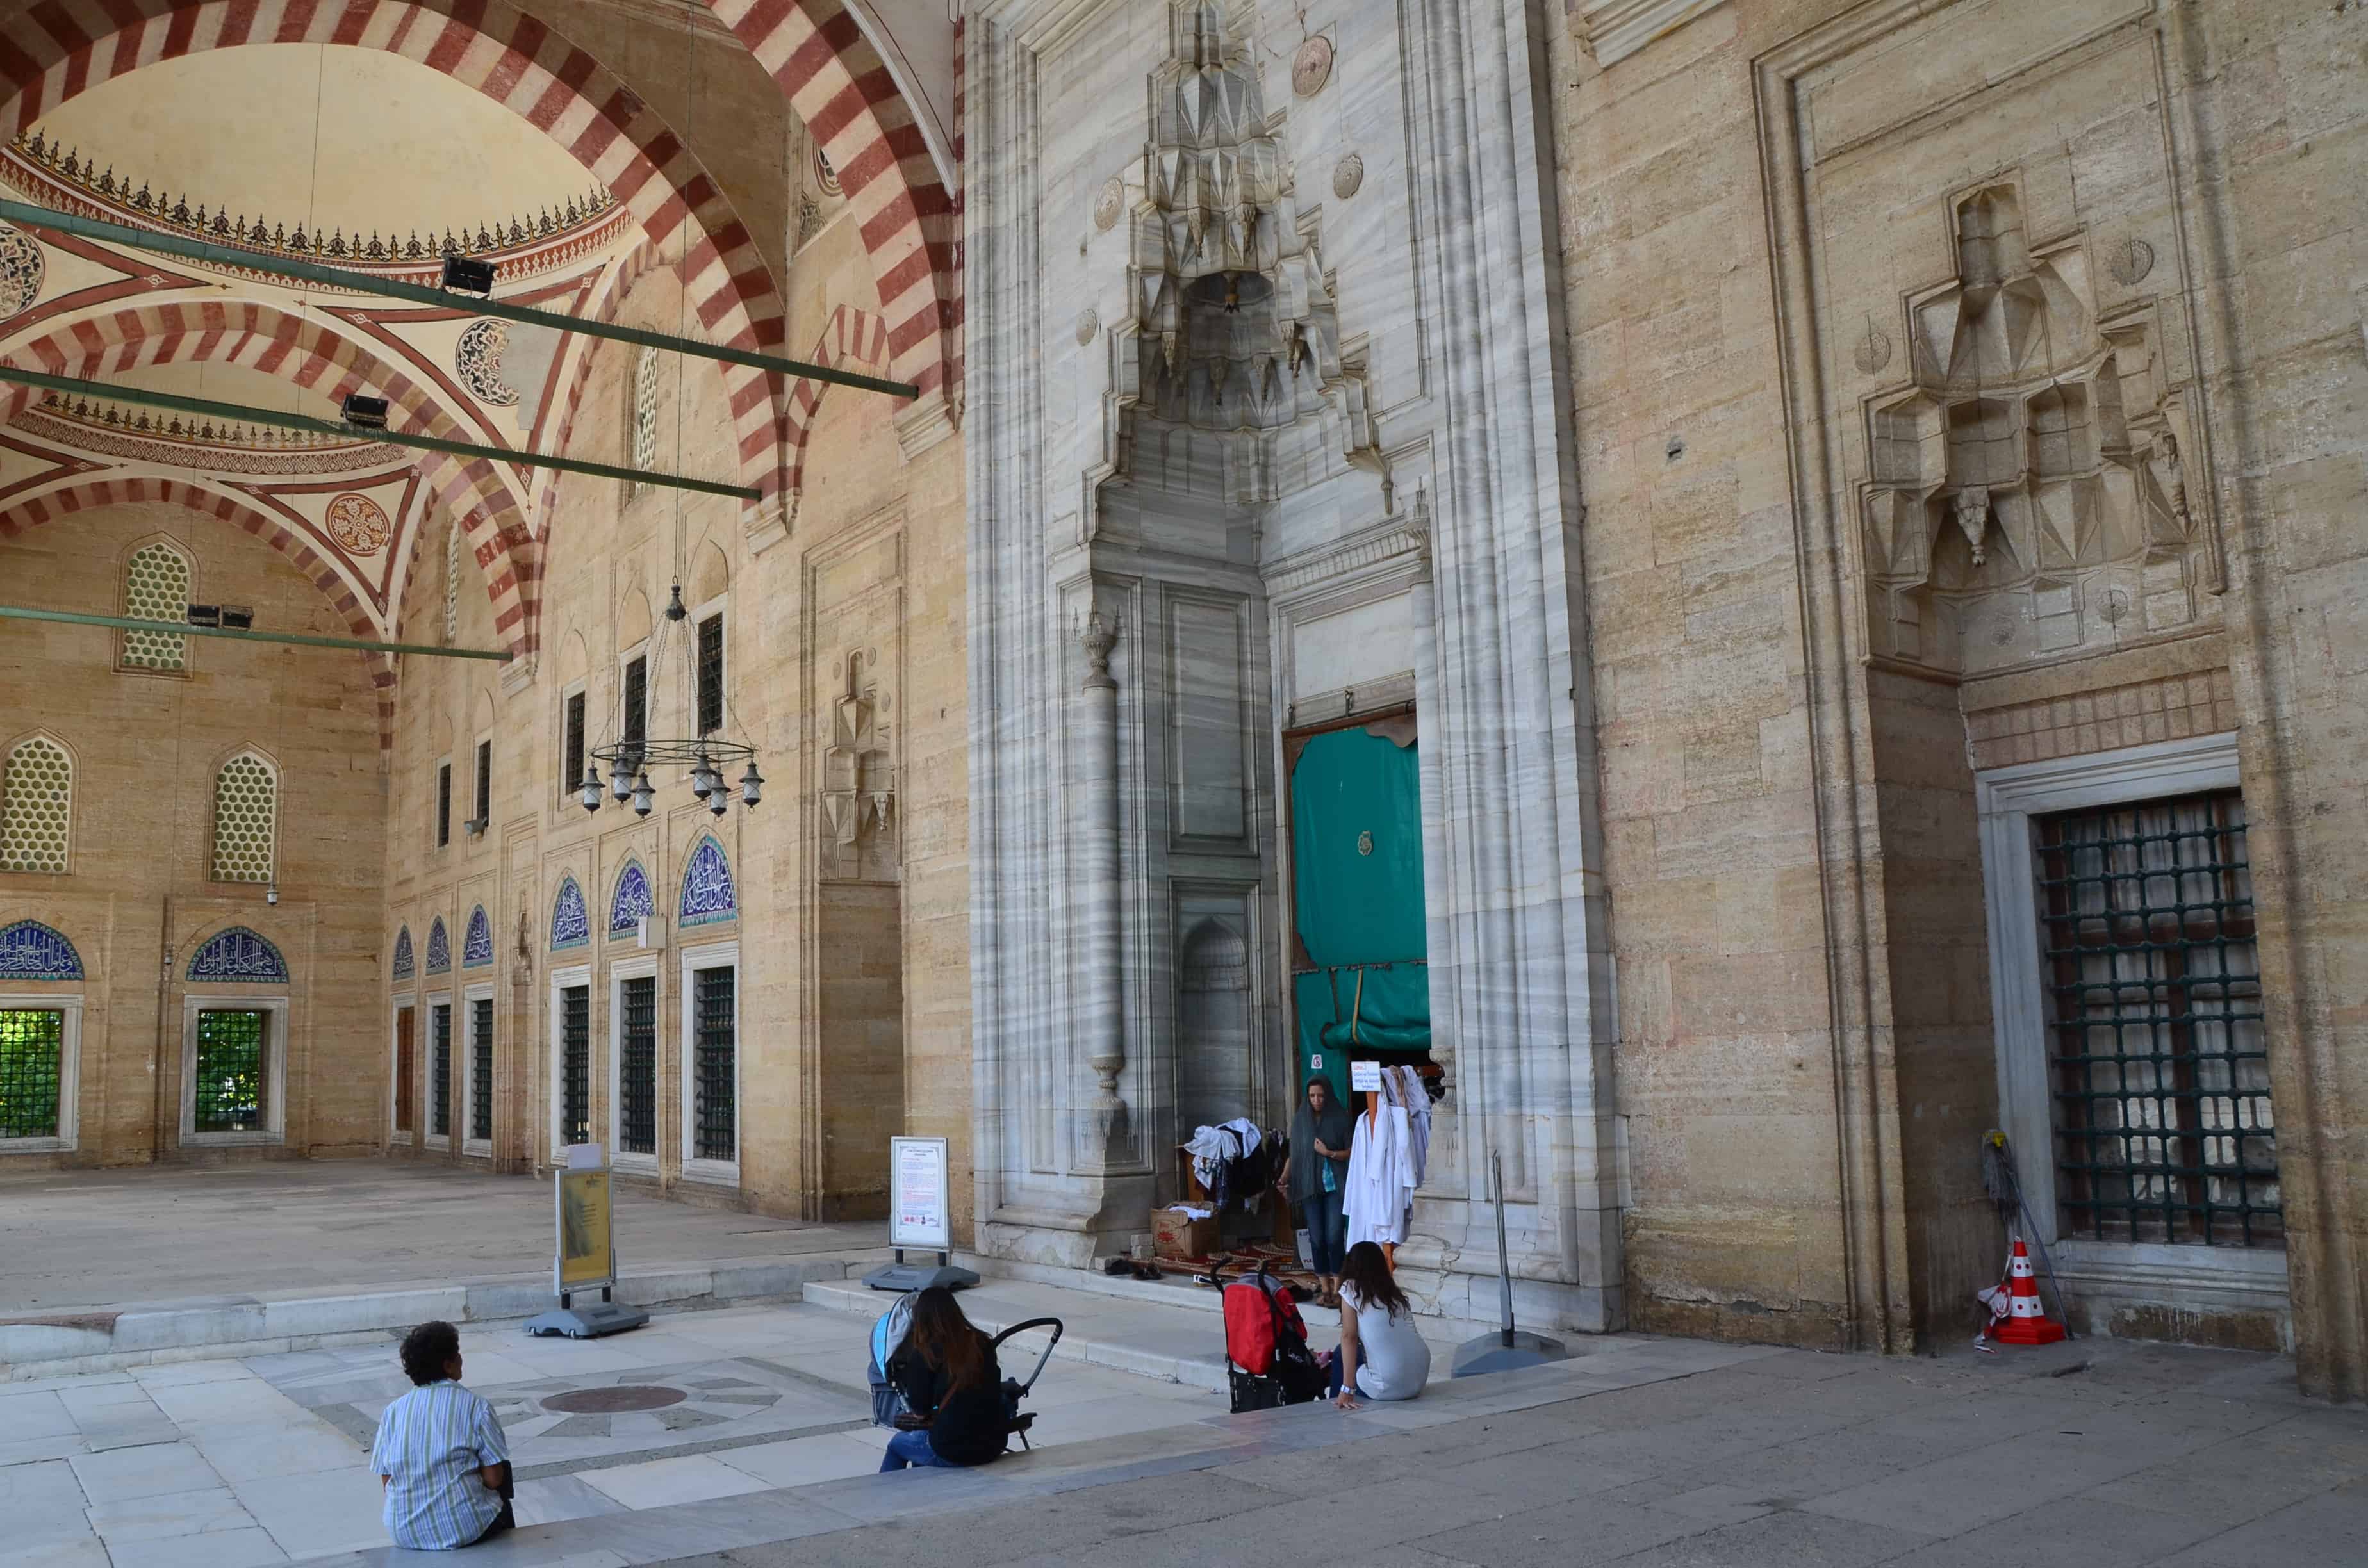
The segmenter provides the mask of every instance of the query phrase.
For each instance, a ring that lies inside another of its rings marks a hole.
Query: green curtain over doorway
[[[1303,970],[1292,977],[1302,1084],[1313,1071],[1326,1071],[1345,1096],[1349,1057],[1427,1051],[1430,1039],[1419,791],[1416,748],[1357,727],[1315,734],[1300,748],[1291,776],[1295,925]]]

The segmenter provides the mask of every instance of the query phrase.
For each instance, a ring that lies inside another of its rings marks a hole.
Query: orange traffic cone
[[[1992,1330],[1988,1336],[2000,1343],[2037,1346],[2065,1339],[2067,1334],[2063,1324],[2048,1317],[2037,1290],[2034,1275],[2024,1242],[2014,1240],[2009,1270],[2007,1319]]]

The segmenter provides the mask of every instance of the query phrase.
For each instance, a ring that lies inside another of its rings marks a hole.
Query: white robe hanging
[[[1344,1187],[1343,1205],[1348,1246],[1364,1240],[1394,1244],[1406,1239],[1408,1204],[1413,1189],[1407,1160],[1409,1136],[1405,1108],[1380,1102],[1371,1115],[1357,1115]]]

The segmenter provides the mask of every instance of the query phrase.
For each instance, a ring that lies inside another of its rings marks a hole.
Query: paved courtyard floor
[[[2089,1341],[2012,1357],[1884,1360],[1623,1335],[1578,1342],[1573,1359],[1530,1373],[1449,1381],[1444,1351],[1423,1399],[1343,1414],[1324,1404],[1232,1417],[1206,1376],[1221,1332],[1215,1312],[992,1280],[967,1299],[983,1323],[1055,1309],[1072,1329],[1036,1390],[1039,1449],[977,1471],[874,1475],[884,1432],[870,1425],[862,1351],[874,1299],[848,1287],[815,1288],[818,1301],[663,1314],[647,1328],[595,1342],[528,1339],[512,1324],[462,1327],[468,1382],[496,1403],[514,1443],[522,1529],[459,1561],[386,1547],[366,1446],[381,1408],[403,1388],[391,1342],[0,1384],[0,1562],[29,1568],[235,1568],[295,1561],[359,1568],[431,1561],[464,1568],[881,1564],[1228,1564],[1308,1554],[1393,1568],[1467,1564],[1981,1564],[2356,1565],[2368,1561],[2368,1413],[2315,1405],[2292,1392],[2290,1363],[2255,1356]],[[1111,1360],[1169,1370],[1182,1381],[1117,1369]]]
[[[551,1186],[529,1176],[487,1175],[405,1161],[286,1161],[0,1176],[0,1316],[234,1296],[325,1295],[459,1279],[549,1274],[552,1235]],[[814,1225],[670,1201],[619,1187],[615,1207],[619,1256],[627,1268],[845,1251],[882,1245],[884,1225]]]

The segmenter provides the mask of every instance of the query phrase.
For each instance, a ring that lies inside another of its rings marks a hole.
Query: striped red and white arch
[[[228,523],[268,542],[316,586],[357,639],[377,640],[381,633],[363,603],[332,563],[322,557],[301,533],[280,519],[238,498],[194,483],[155,476],[116,476],[75,478],[58,487],[13,501],[0,515],[0,540],[10,539],[75,513],[120,505],[166,502]],[[389,653],[362,652],[375,696],[381,749],[391,749],[393,731],[395,670]]]

